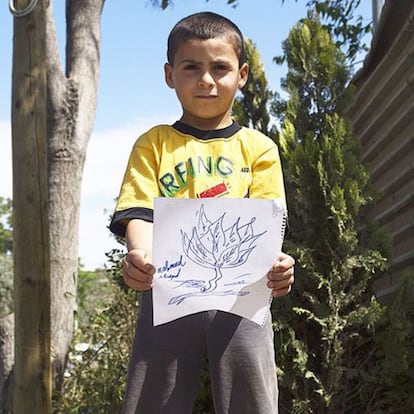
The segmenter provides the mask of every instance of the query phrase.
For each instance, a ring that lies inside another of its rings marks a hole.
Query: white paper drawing
[[[153,261],[156,271],[153,288],[154,316],[154,326],[194,313],[206,310],[220,310],[234,313],[250,319],[259,324],[264,324],[268,313],[271,296],[266,284],[266,275],[281,250],[285,217],[285,208],[282,200],[229,199],[222,198],[199,199],[155,198]]]

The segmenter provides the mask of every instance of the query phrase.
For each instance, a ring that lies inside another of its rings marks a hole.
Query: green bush
[[[5,253],[0,253],[0,298],[1,296],[0,305],[0,317],[4,316],[12,312],[13,312],[13,259],[11,254]]]
[[[13,312],[13,268],[12,245],[12,203],[11,199],[5,198],[0,196],[0,299],[0,317]]]
[[[120,276],[120,263],[121,251],[113,251],[108,256],[110,260],[110,268],[104,273],[100,272],[101,277],[94,279],[88,275],[87,282],[79,284],[82,294],[78,296],[82,301],[79,305],[79,309],[89,309],[83,316],[73,341],[69,356],[68,364],[62,388],[54,397],[54,412],[67,414],[106,413],[120,413],[125,387],[128,360],[134,334],[139,294],[125,287]],[[103,286],[106,282],[109,286],[106,297],[102,295],[102,289],[96,289]],[[93,313],[91,310],[94,306],[98,306]]]
[[[414,273],[407,270],[404,280],[398,290],[391,296],[391,300],[381,321],[381,326],[374,338],[374,348],[376,363],[370,372],[365,373],[365,383],[361,390],[364,398],[369,402],[373,412],[404,414],[410,414],[414,412],[414,283]]]

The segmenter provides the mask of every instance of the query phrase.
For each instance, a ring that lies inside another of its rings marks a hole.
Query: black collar
[[[186,124],[180,121],[177,121],[171,126],[175,129],[182,133],[191,135],[199,139],[205,140],[217,138],[228,138],[232,136],[242,128],[238,123],[234,121],[231,125],[227,127],[222,129],[212,130],[201,130]]]

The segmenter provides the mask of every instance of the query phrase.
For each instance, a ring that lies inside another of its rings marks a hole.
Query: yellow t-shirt
[[[285,197],[281,165],[277,146],[270,138],[255,130],[243,127],[234,122],[231,126],[220,130],[202,131],[177,121],[174,125],[160,125],[153,128],[138,138],[132,150],[123,180],[118,200],[109,229],[116,234],[124,236],[128,220],[137,218],[153,221],[153,198],[158,197],[200,198],[211,197],[274,199]]]

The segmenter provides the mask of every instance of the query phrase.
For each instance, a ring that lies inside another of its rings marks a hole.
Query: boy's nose
[[[208,71],[205,71],[201,76],[198,83],[200,87],[209,87],[215,84],[214,79]]]

